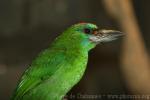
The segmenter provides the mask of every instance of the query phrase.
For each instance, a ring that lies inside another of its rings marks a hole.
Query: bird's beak
[[[102,29],[104,30],[95,30],[94,35],[93,34],[90,38],[90,40],[96,43],[104,42],[108,42],[114,40],[115,40],[124,35],[122,32],[114,30],[108,30]]]

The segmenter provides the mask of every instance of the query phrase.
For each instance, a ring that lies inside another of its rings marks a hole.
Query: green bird
[[[87,65],[88,59],[88,52],[98,44],[102,42],[106,42],[114,40],[123,35],[122,34],[122,33],[118,31],[110,30],[103,30],[99,29],[96,25],[89,23],[79,23],[70,27],[64,31],[61,35],[57,37],[51,45],[45,50],[39,54],[24,73],[21,78],[11,99],[14,100],[61,100],[72,87],[79,82],[83,75],[85,71]]]

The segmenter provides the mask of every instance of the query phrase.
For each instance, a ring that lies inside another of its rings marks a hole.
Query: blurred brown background
[[[107,28],[121,30],[119,24],[112,18],[108,14],[101,0],[0,0],[0,100],[9,100],[10,97],[22,72],[24,71],[40,51],[48,47],[49,44],[63,31],[69,26],[76,23],[82,21],[95,23],[102,28]],[[103,95],[112,94],[130,94],[129,89],[126,84],[125,80],[121,72],[120,65],[120,56],[122,48],[122,40],[120,39],[111,43],[101,44],[91,51],[90,54],[88,66],[85,74],[79,84],[74,87],[70,93],[75,95],[79,93],[84,94],[105,94]],[[135,12],[136,17],[138,21],[146,47],[149,52],[150,48],[150,14],[150,0],[132,0],[133,5]],[[107,100],[105,97],[102,99]]]

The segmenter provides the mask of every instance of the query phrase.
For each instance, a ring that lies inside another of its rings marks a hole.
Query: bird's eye
[[[85,28],[84,31],[84,33],[89,34],[91,33],[91,29]]]

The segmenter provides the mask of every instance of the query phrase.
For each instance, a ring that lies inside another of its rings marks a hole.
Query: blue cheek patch
[[[88,46],[90,41],[89,42],[88,38],[87,38],[83,40],[81,44],[82,46],[87,47]]]
[[[91,43],[90,39],[89,41],[89,37],[91,35],[89,35],[87,36],[85,37],[87,38],[83,38],[85,39],[81,42],[81,46],[84,48],[91,49],[95,47],[97,45],[93,43]]]

